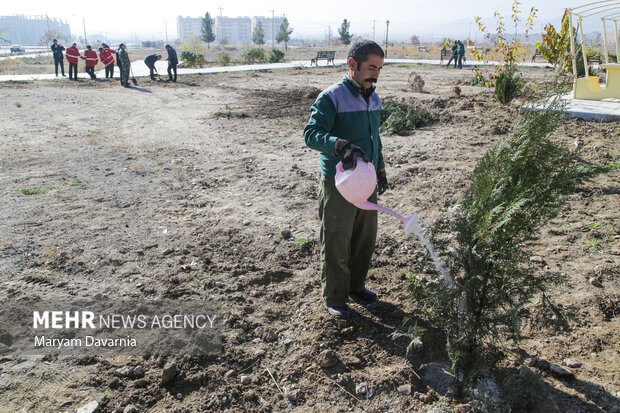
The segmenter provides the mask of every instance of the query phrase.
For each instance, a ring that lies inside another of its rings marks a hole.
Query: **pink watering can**
[[[410,234],[416,232],[419,226],[416,214],[406,218],[387,208],[368,201],[367,200],[374,191],[376,186],[376,174],[375,169],[372,163],[368,163],[358,158],[356,167],[352,169],[344,170],[341,161],[336,166],[335,185],[340,194],[349,202],[353,204],[357,207],[364,210],[374,210],[386,212],[396,217],[402,221],[405,233]]]

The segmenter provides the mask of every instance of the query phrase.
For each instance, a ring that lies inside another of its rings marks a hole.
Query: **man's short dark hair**
[[[350,48],[347,56],[347,60],[352,57],[357,62],[358,66],[363,62],[367,60],[369,55],[376,55],[382,58],[385,56],[383,51],[380,45],[373,41],[367,40],[363,40],[354,43]]]

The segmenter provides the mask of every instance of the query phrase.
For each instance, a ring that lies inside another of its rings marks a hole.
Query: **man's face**
[[[358,65],[357,61],[351,57],[348,61],[349,71],[352,78],[366,89],[370,87],[377,82],[380,72],[382,68],[384,59],[377,55],[372,54],[369,55],[367,60]]]

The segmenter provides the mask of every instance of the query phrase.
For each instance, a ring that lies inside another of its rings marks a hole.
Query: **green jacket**
[[[461,43],[457,45],[457,54],[461,56],[463,56],[465,53],[465,47],[463,43]]]
[[[330,177],[335,176],[335,166],[341,159],[335,153],[335,143],[338,138],[347,140],[361,148],[368,160],[372,162],[377,171],[385,168],[382,152],[382,144],[379,136],[380,116],[382,105],[380,98],[376,93],[372,93],[367,103],[345,76],[342,81],[332,86],[321,93],[311,108],[310,120],[304,130],[304,138],[307,146],[320,152],[320,167],[323,175]]]
[[[130,70],[130,65],[131,63],[127,53],[126,50],[125,50],[121,48],[118,52],[118,57],[120,64],[120,66],[126,70]]]

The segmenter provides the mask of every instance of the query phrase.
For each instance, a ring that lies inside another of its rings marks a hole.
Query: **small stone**
[[[168,248],[166,249],[162,252],[162,256],[166,256],[172,254],[174,251],[174,249]]]
[[[323,350],[325,351],[321,352],[317,358],[318,365],[322,368],[328,368],[333,366],[337,364],[339,360],[337,354],[332,350]]]
[[[254,353],[254,356],[258,357],[262,357],[266,354],[265,350],[261,349],[257,349]]]
[[[286,346],[287,346],[293,343],[293,340],[289,338],[282,340],[281,343]]]
[[[177,364],[174,362],[170,362],[163,368],[162,373],[161,380],[161,384],[166,384],[172,381],[176,376],[178,372],[177,368]]]
[[[597,287],[602,287],[602,283],[601,282],[598,278],[594,277],[592,277],[589,279],[589,283],[594,286]]]
[[[411,384],[403,384],[397,388],[398,393],[405,395],[409,395],[411,394],[412,388]]]
[[[143,287],[143,283],[137,283],[135,287],[138,289],[142,288]]]
[[[295,404],[299,401],[301,394],[301,390],[299,389],[294,389],[296,390],[288,391],[286,392],[286,396],[289,401],[294,404]]]
[[[278,338],[277,334],[272,330],[270,328],[263,336],[263,340],[264,340],[267,342],[273,342],[277,340]]]
[[[341,333],[348,336],[353,334],[354,332],[354,328],[352,325],[341,330]]]
[[[90,402],[77,409],[77,413],[93,413],[97,411],[99,407],[98,401],[94,400]]]
[[[226,379],[228,379],[232,378],[235,374],[235,370],[231,369],[232,370],[228,370],[225,374],[226,375],[224,375]]]
[[[242,223],[243,226],[249,226],[251,222],[248,220],[244,220]]]
[[[246,375],[242,375],[240,378],[241,382],[243,385],[247,385],[251,384],[251,377]]]
[[[539,256],[533,256],[531,257],[530,258],[530,262],[543,264],[545,262],[543,258]]]
[[[129,369],[126,367],[122,367],[124,368],[119,368],[115,370],[113,374],[118,377],[124,378],[122,377],[127,377],[129,373]]]
[[[133,371],[133,375],[136,377],[140,378],[144,377],[144,371],[142,367],[140,366],[136,366]]]
[[[178,400],[182,400],[184,397],[182,393],[178,393],[177,392],[176,397]]]
[[[357,384],[355,390],[356,394],[361,395],[366,395],[368,392],[368,385],[366,382],[362,382],[362,383]]]
[[[581,367],[582,363],[575,359],[569,358],[563,360],[564,365],[570,368],[577,368]]]
[[[130,404],[124,408],[123,413],[136,413],[137,411],[136,407],[134,405]]]
[[[569,370],[563,367],[554,364],[550,364],[550,371],[556,375],[565,378],[571,378],[575,375]]]
[[[284,230],[280,232],[283,239],[288,239],[292,237],[292,234],[290,230]]]

